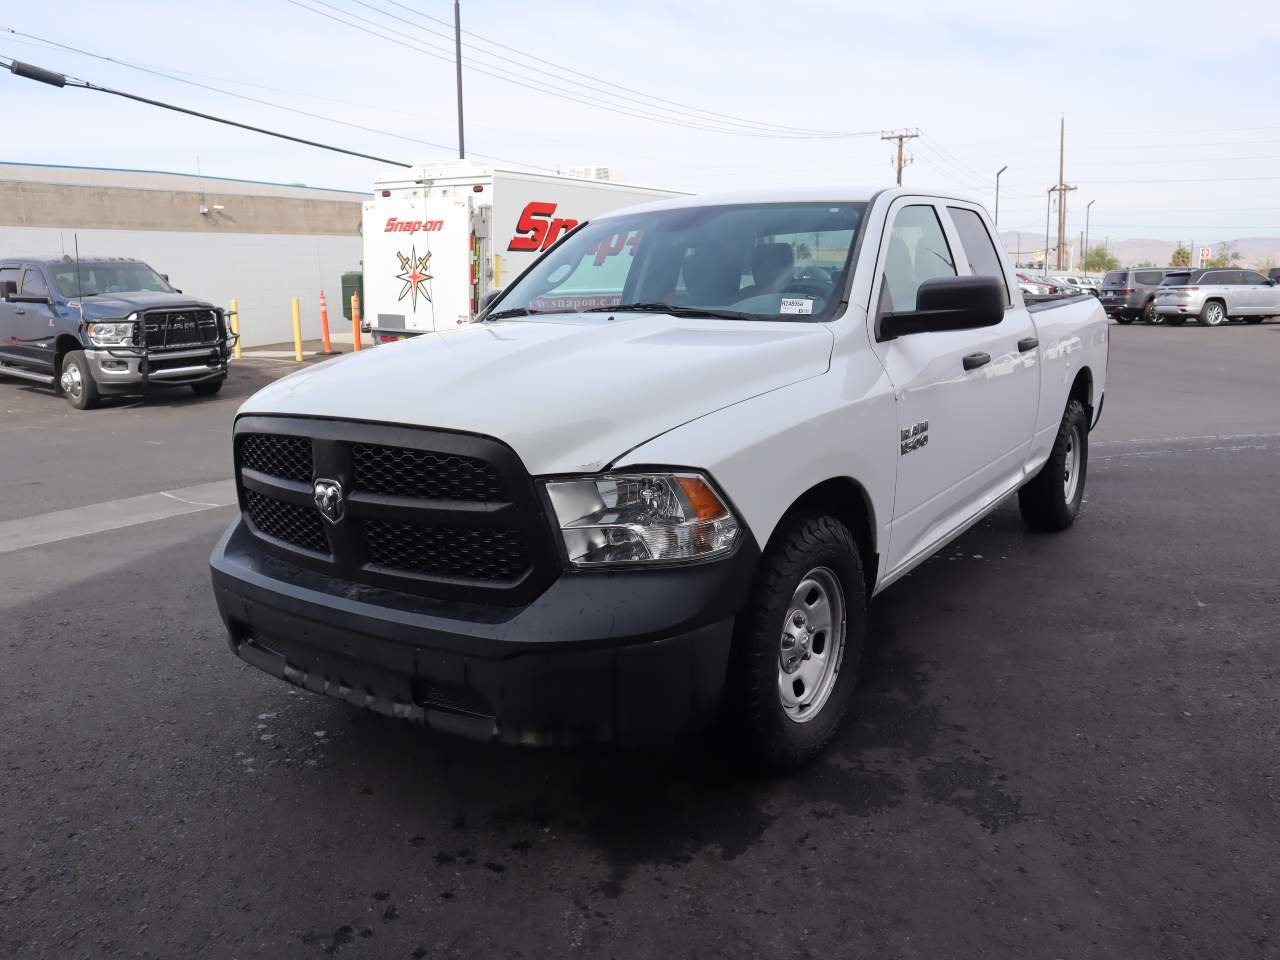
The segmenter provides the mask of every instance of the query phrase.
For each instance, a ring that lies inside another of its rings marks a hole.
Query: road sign
[[[1199,249],[1199,258],[1197,266],[1204,266],[1212,257],[1212,249],[1208,246],[1201,246]]]

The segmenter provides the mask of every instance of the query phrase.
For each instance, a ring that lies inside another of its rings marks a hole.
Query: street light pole
[[[999,215],[999,198],[1000,176],[1009,168],[1006,164],[995,174],[995,195],[994,218],[994,224],[998,231]]]
[[[1046,220],[1045,243],[1044,254],[1042,264],[1042,272],[1047,274],[1048,266],[1051,200],[1053,192],[1057,189],[1056,185],[1049,187],[1047,191],[1046,204]]]
[[[1088,254],[1089,231],[1090,211],[1091,207],[1096,201],[1096,199],[1088,202],[1086,206],[1086,223],[1084,235],[1083,252],[1085,260],[1087,260]],[[1082,259],[1081,269],[1086,271],[1087,267],[1085,261]]]
[[[454,0],[455,30],[455,55],[457,99],[458,143],[459,159],[465,159],[464,121],[463,116],[463,95],[460,8],[459,0]]]

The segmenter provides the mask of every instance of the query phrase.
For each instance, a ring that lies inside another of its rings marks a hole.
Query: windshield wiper
[[[484,316],[485,321],[509,317],[528,316],[552,311],[544,311],[532,310],[523,308],[512,308],[495,312]]]
[[[756,315],[744,312],[689,306],[680,306],[656,301],[655,303],[632,303],[603,307],[588,308],[582,312],[658,312],[680,317],[704,317],[730,319],[757,319]]]

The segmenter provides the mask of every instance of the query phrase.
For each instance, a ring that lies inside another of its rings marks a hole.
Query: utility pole
[[[897,132],[883,132],[880,139],[887,141],[892,140],[897,140],[896,167],[896,182],[898,186],[902,186],[903,168],[913,160],[904,157],[904,145],[906,140],[916,138],[920,136],[918,129],[913,130],[905,129]]]
[[[1057,188],[1056,186],[1051,186],[1047,188],[1046,207],[1046,222],[1044,254],[1042,260],[1042,272],[1047,273],[1048,269],[1050,217],[1052,196]]]
[[[1059,193],[1058,230],[1058,247],[1056,261],[1056,266],[1059,270],[1064,269],[1064,248],[1066,244],[1066,194],[1078,188],[1065,184],[1065,116],[1060,121],[1060,161],[1059,180],[1056,189]]]
[[[454,0],[455,38],[455,54],[457,101],[458,140],[459,159],[465,159],[464,121],[463,106],[462,58],[461,45],[460,6],[459,0]]]
[[[1006,164],[995,174],[995,195],[994,218],[994,225],[998,230],[999,214],[999,188],[1001,175],[1009,168]]]

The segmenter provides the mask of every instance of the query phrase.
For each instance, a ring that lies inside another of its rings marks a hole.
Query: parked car
[[[1166,267],[1162,268],[1126,268],[1108,272],[1103,278],[1100,299],[1107,314],[1124,325],[1140,318],[1151,324],[1163,323],[1164,317],[1155,310],[1155,293],[1167,274],[1186,268]]]
[[[226,378],[232,338],[228,336],[223,310],[184,295],[144,262],[122,258],[77,260],[65,257],[57,259],[27,258],[0,259],[0,374],[51,385],[79,410],[93,407],[101,396],[145,393],[154,385],[188,385],[198,395],[216,394]]]
[[[1199,269],[1169,276],[1170,282],[1160,288],[1155,297],[1155,310],[1172,325],[1179,325],[1193,317],[1208,326],[1218,326],[1232,319],[1243,319],[1250,323],[1261,323],[1266,317],[1280,314],[1280,287],[1277,282],[1253,270],[1231,269]]]
[[[1092,279],[1076,274],[1056,274],[1049,277],[1051,281],[1058,285],[1063,292],[1099,294]]]
[[[1043,276],[1035,275],[1020,271],[1016,273],[1016,277],[1025,292],[1027,287],[1035,288],[1032,295],[1045,296],[1057,293],[1057,286]]]
[[[716,198],[673,198],[599,216],[570,233],[485,306],[475,322],[342,358],[259,391],[239,410],[232,436],[241,512],[211,555],[214,593],[234,654],[299,687],[451,732],[517,744],[661,740],[721,717],[737,749],[765,767],[788,768],[815,756],[834,734],[849,702],[868,624],[867,602],[1015,494],[1027,525],[1055,532],[1074,523],[1085,491],[1089,432],[1102,412],[1109,333],[1101,305],[1085,297],[1025,305],[989,218],[978,204],[891,189],[872,194],[811,189]],[[826,278],[794,278],[794,250],[806,248],[838,268]],[[563,294],[589,290],[601,303]]]

